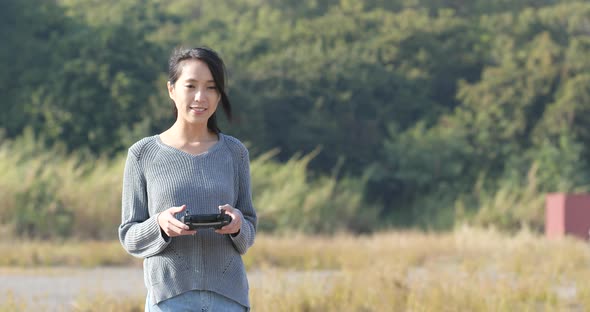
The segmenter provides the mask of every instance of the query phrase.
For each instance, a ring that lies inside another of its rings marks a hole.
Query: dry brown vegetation
[[[462,227],[451,233],[440,234],[416,232],[390,232],[358,237],[344,234],[333,236],[314,236],[294,235],[276,236],[260,235],[245,259],[249,271],[259,271],[264,287],[251,288],[252,311],[585,311],[590,307],[590,249],[587,242],[573,239],[549,240],[527,231],[511,236],[494,231]],[[66,265],[87,265],[88,261],[76,256],[74,250],[94,250],[95,256],[107,250],[113,258],[103,263],[135,265],[135,260],[121,260],[131,257],[121,253],[116,242],[100,247],[80,243],[55,249],[45,243],[21,244],[20,255],[12,255],[7,258],[31,259],[30,251],[40,248],[56,253],[46,262],[39,260],[37,264],[58,264],[57,259],[62,259]],[[142,311],[144,298],[116,298],[97,296],[81,299],[72,309],[76,311],[96,311],[97,307],[102,311]],[[2,308],[7,311],[23,305],[17,298],[8,295]],[[295,280],[292,276],[293,271],[301,273]],[[0,252],[6,255],[7,247]],[[66,253],[58,257],[61,250]]]

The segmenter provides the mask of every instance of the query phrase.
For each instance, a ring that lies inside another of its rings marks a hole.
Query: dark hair
[[[198,47],[196,48],[178,48],[173,51],[169,61],[169,76],[168,80],[171,85],[174,85],[182,73],[182,62],[186,60],[196,59],[206,63],[212,75],[214,82],[221,97],[221,104],[227,118],[231,121],[232,114],[231,111],[231,105],[225,89],[226,81],[226,69],[222,59],[218,55],[215,51],[207,47]],[[217,124],[216,113],[215,113],[208,119],[207,128],[216,133],[221,132]],[[178,113],[177,109],[173,102],[174,111],[177,116]]]

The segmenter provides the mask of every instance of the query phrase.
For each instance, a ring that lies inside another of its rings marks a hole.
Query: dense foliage
[[[580,0],[388,0],[288,0],[197,1],[193,0],[58,0],[11,0],[0,3],[0,37],[5,48],[0,51],[0,125],[8,139],[19,137],[28,128],[45,143],[63,145],[67,150],[114,157],[140,137],[164,130],[172,123],[172,111],[165,90],[167,57],[174,46],[208,45],[219,51],[229,67],[229,92],[237,116],[232,124],[223,121],[222,129],[249,143],[253,156],[277,149],[276,159],[285,162],[297,155],[319,151],[306,167],[311,177],[329,176],[361,191],[362,197],[354,200],[376,208],[384,223],[405,226],[447,227],[462,219],[514,229],[524,223],[539,229],[543,224],[543,193],[589,190],[590,181],[590,45],[590,3]],[[305,204],[305,193],[293,189],[294,203],[275,208],[296,209],[285,215],[297,217],[297,207]],[[351,198],[338,198],[339,186],[323,186],[328,196],[345,205]],[[279,169],[268,172],[276,183],[286,182]],[[275,226],[288,225],[288,220],[276,220]]]

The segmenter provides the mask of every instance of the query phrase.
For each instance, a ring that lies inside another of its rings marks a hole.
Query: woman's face
[[[177,119],[192,124],[203,124],[206,126],[208,120],[215,112],[220,99],[220,93],[219,93],[207,64],[200,60],[193,59],[184,61],[180,64],[181,70],[181,74],[173,86],[168,81],[168,86],[169,96],[174,102],[178,111],[178,115]]]

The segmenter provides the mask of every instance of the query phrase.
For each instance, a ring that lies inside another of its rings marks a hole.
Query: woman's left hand
[[[237,234],[240,230],[243,220],[243,216],[240,210],[235,208],[228,204],[219,207],[220,210],[224,210],[233,220],[227,225],[215,231],[216,233],[221,234]]]

